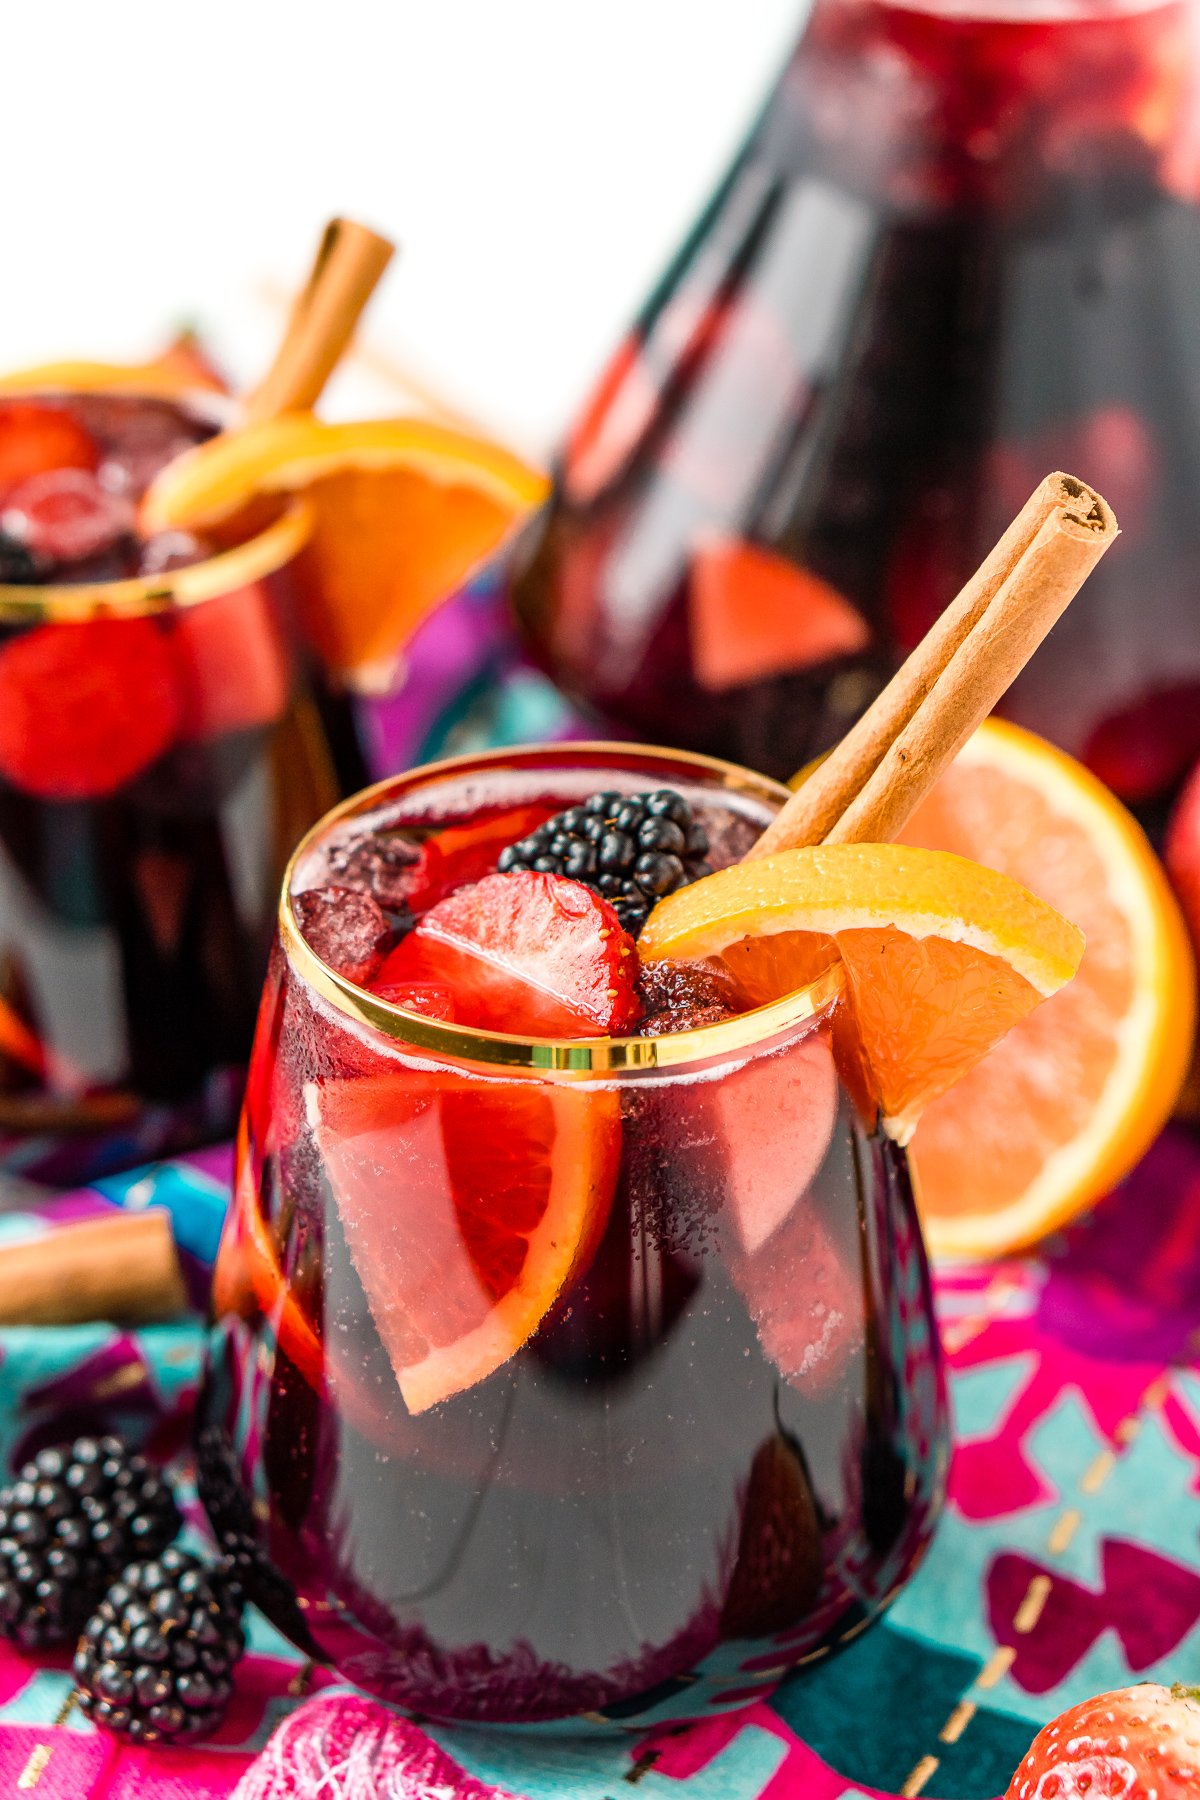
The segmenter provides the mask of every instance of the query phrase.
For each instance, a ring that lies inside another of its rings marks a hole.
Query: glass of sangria
[[[565,687],[626,730],[751,763],[785,778],[835,741],[956,592],[1044,469],[1074,468],[1108,495],[1123,525],[1120,545],[1004,701],[1007,714],[1080,756],[1153,826],[1200,751],[1200,14],[1194,0],[917,0],[816,0],[792,55],[741,153],[602,377],[563,445],[553,500],[513,588],[516,607],[535,649]]]
[[[328,759],[297,660],[291,617],[290,570],[308,535],[303,505],[263,512],[218,537],[139,533],[136,506],[148,482],[169,459],[218,430],[219,401],[131,393],[51,392],[0,397],[0,1170],[29,1178],[69,1183],[224,1134],[235,1121],[282,868],[298,834],[336,797]]]
[[[214,1321],[198,1426],[199,1485],[215,1535],[268,1615],[305,1650],[373,1694],[436,1718],[515,1723],[639,1724],[743,1704],[858,1631],[885,1607],[920,1562],[939,1512],[946,1462],[945,1401],[927,1269],[904,1149],[878,1131],[846,1045],[841,970],[830,956],[788,997],[754,1009],[711,967],[641,961],[630,935],[667,885],[738,861],[788,795],[772,781],[700,756],[623,745],[567,744],[467,757],[402,774],[333,809],[301,842],[286,877],[240,1133],[235,1199],[215,1271]],[[491,958],[519,960],[529,976],[519,997],[491,972]]]

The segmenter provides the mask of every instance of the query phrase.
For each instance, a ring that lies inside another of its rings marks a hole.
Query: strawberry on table
[[[1045,1727],[1014,1775],[1004,1800],[1195,1800],[1200,1791],[1200,1689],[1143,1684],[1109,1692],[1075,1706]]]
[[[450,990],[459,1024],[517,1034],[579,1037],[625,1031],[635,1024],[640,1010],[636,984],[638,961],[632,940],[622,929],[609,902],[580,883],[540,872],[492,875],[460,889],[431,909],[390,954],[375,978],[377,987],[397,983],[433,984]]]

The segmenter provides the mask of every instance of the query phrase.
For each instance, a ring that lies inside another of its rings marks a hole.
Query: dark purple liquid
[[[199,1440],[201,1488],[216,1534],[242,1557],[256,1599],[293,1639],[372,1692],[436,1717],[531,1723],[586,1715],[591,1724],[702,1712],[769,1688],[783,1667],[829,1648],[878,1609],[918,1562],[934,1526],[944,1471],[944,1402],[925,1264],[904,1153],[865,1129],[833,1071],[829,1014],[783,1033],[778,1045],[670,1080],[652,1069],[599,1096],[599,1126],[618,1132],[612,1192],[601,1233],[529,1339],[489,1373],[426,1407],[406,1405],[396,1365],[397,1313],[412,1322],[412,1270],[432,1255],[442,1275],[422,1304],[423,1330],[451,1339],[428,1309],[461,1286],[464,1248],[446,1236],[440,1154],[408,1147],[414,1095],[447,1082],[441,1131],[455,1205],[466,1207],[460,1150],[486,1138],[500,1156],[510,1106],[523,1104],[529,1080],[493,1069],[492,1100],[477,1115],[460,1072],[404,1062],[385,1038],[340,1020],[279,957],[268,992],[252,1067],[238,1205],[222,1246]],[[365,1137],[342,1138],[334,1120],[360,1114],[364,1093],[376,1121]]]
[[[715,752],[786,777],[835,740],[978,563],[1045,472],[1062,467],[1097,486],[1117,509],[1124,536],[1008,697],[1009,714],[1080,755],[1150,818],[1200,750],[1200,406],[1200,185],[1189,140],[1196,114],[1191,14],[1182,1],[1140,12],[943,16],[865,0],[821,0],[758,129],[610,368],[567,444],[545,530],[514,593],[532,643],[572,691],[637,734]],[[771,592],[761,569],[728,553],[744,545],[778,555],[824,585]],[[764,639],[742,667],[750,626]]]

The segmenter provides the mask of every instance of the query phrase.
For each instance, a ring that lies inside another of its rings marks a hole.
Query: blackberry
[[[196,1440],[197,1487],[222,1562],[241,1587],[245,1600],[252,1602],[286,1636],[316,1662],[323,1660],[323,1653],[314,1641],[292,1585],[274,1564],[258,1539],[252,1507],[238,1474],[236,1455],[226,1434],[219,1426],[209,1425],[200,1430]]]
[[[549,819],[528,836],[505,848],[497,862],[500,873],[535,870],[581,881],[611,902],[624,929],[636,936],[657,899],[707,872],[708,837],[685,798],[673,790],[662,789],[640,794],[598,793]]]
[[[20,540],[0,531],[0,585],[27,585],[36,583],[39,577],[36,561],[29,550]]]
[[[223,1564],[209,1566],[190,1553],[171,1546],[157,1559],[132,1563],[111,1587],[83,1631],[73,1665],[81,1710],[100,1727],[138,1743],[170,1743],[210,1734],[222,1720],[232,1689],[232,1674],[246,1646],[241,1625],[243,1591]]]
[[[72,1640],[114,1576],[137,1554],[158,1554],[179,1530],[180,1516],[170,1489],[161,1475],[117,1438],[80,1438],[69,1446],[42,1449],[0,1493],[0,1635],[30,1649]]]

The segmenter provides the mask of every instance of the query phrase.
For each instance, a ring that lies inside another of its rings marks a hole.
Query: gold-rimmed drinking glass
[[[0,1172],[57,1183],[75,1182],[225,1134],[236,1118],[282,868],[298,835],[337,795],[293,624],[292,571],[311,530],[306,506],[297,502],[265,513],[215,544],[202,560],[147,576],[73,583],[0,585]]]
[[[300,933],[291,897],[348,867],[341,850],[372,831],[422,836],[537,800],[567,806],[598,790],[675,786],[701,811],[719,856],[736,857],[785,798],[786,789],[724,762],[628,745],[566,744],[457,759],[399,776],[336,808],[300,844],[287,875],[242,1122],[235,1201],[217,1263],[214,1320],[198,1437],[201,1491],[218,1538],[242,1543],[258,1602],[295,1641],[368,1690],[426,1715],[498,1723],[644,1724],[739,1704],[856,1632],[880,1612],[919,1562],[936,1520],[945,1466],[945,1413],[927,1271],[904,1152],[877,1133],[841,1074],[842,986],[836,967],[772,1006],[677,1035],[550,1042],[471,1030],[385,1003],[323,963]]]

